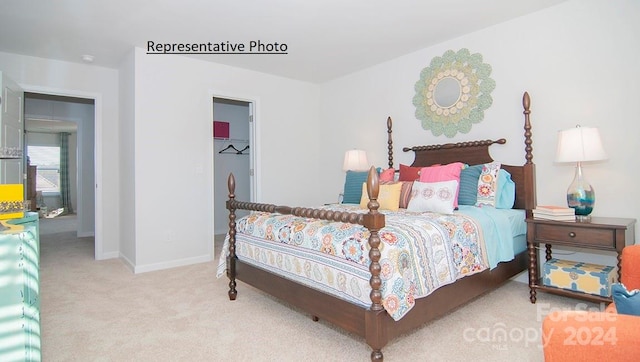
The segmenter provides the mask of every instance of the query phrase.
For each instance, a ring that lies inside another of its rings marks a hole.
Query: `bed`
[[[489,243],[497,236],[481,229],[486,225],[478,220],[477,210],[460,206],[454,214],[426,213],[433,216],[425,230],[417,231],[416,224],[427,224],[425,213],[381,211],[380,194],[385,185],[381,183],[379,172],[372,168],[369,172],[363,192],[369,199],[362,209],[356,206],[328,205],[316,208],[305,208],[246,202],[235,200],[235,178],[231,174],[228,179],[229,197],[229,229],[218,268],[218,276],[225,275],[229,278],[229,300],[237,299],[237,280],[249,284],[310,314],[314,321],[323,319],[363,338],[372,349],[371,361],[383,361],[382,349],[390,340],[452,311],[479,296],[498,287],[527,268],[528,261],[524,231],[513,237],[512,255],[496,259],[487,252],[494,247]],[[493,144],[505,144],[506,139],[499,139],[402,148],[404,152],[413,152],[416,156],[410,167],[419,168],[460,162],[466,165],[483,165],[495,163],[488,150]],[[500,164],[500,168],[508,172],[514,185],[515,193],[510,218],[522,224],[536,204],[535,185],[535,166],[533,162],[529,95],[525,91],[523,98],[525,160],[520,166]],[[323,242],[329,237],[318,234],[322,228],[340,233],[344,251],[336,254],[334,245]],[[394,169],[393,156],[392,121],[387,119],[389,169]],[[442,244],[443,238],[463,233],[465,237]],[[236,210],[250,210],[251,214],[237,220]],[[417,234],[425,234],[427,240],[435,240],[432,246],[418,239]],[[388,264],[389,256],[401,261],[395,269]],[[398,231],[401,223],[409,224],[412,232]],[[436,263],[418,267],[418,259]],[[412,251],[396,249],[397,240],[404,246]],[[293,235],[309,235],[311,241],[298,238]],[[324,259],[317,264],[310,260],[319,256]],[[432,233],[434,229],[443,230],[441,236]],[[440,262],[447,258],[456,264]],[[428,276],[427,270],[436,271]]]

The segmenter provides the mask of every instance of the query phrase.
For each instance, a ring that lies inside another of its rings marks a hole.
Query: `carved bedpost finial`
[[[525,111],[529,111],[530,107],[530,97],[528,93],[528,92],[525,91],[523,95],[523,109],[524,107]]]
[[[531,137],[532,135],[531,131],[530,116],[531,110],[530,112],[530,107],[531,103],[529,94],[525,91],[523,95],[523,99],[522,102],[524,110],[525,120],[524,128],[525,130],[524,136],[525,138],[525,148],[526,156],[525,154],[526,164],[531,164],[533,156],[532,153],[532,141]]]
[[[235,194],[235,178],[233,174],[234,173],[230,173],[228,177],[228,186],[229,196],[230,198],[234,198],[235,197],[234,192]]]
[[[367,191],[370,202],[374,202],[374,204],[368,208],[375,213],[380,205],[377,200],[379,195],[379,179],[377,171],[374,166],[371,166],[368,174],[367,183]]]
[[[388,164],[389,168],[393,168],[393,150],[392,129],[392,121],[391,117],[388,117],[387,121],[388,145]]]

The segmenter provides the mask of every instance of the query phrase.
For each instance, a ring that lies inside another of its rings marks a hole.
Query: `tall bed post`
[[[391,117],[388,117],[387,121],[388,145],[388,168],[392,169],[394,168],[393,155],[393,150],[392,129],[392,121]]]
[[[371,310],[378,311],[383,310],[382,301],[382,295],[380,290],[382,283],[380,276],[381,268],[379,262],[381,255],[379,248],[381,242],[378,232],[385,225],[385,218],[383,214],[379,213],[378,209],[380,205],[377,200],[379,193],[379,180],[377,176],[377,172],[374,167],[370,168],[367,183],[367,188],[368,196],[370,201],[367,205],[369,212],[363,216],[363,224],[370,232],[370,236],[368,241],[370,248],[369,254],[370,260],[370,264],[369,269],[371,273],[370,283],[371,289],[370,298],[372,302],[371,306]]]
[[[229,174],[228,182],[229,199],[226,204],[226,206],[229,211],[229,253],[227,257],[227,275],[229,279],[229,290],[228,294],[230,300],[235,300],[237,295],[235,275],[236,271],[236,255],[235,251],[236,231],[236,217],[235,213],[236,209],[233,205],[233,201],[235,200],[235,178],[232,172]]]
[[[525,91],[523,95],[522,103],[524,109],[523,113],[525,117],[524,127],[525,147],[525,154],[524,177],[525,188],[529,191],[525,200],[526,217],[532,217],[532,211],[535,207],[537,202],[535,188],[536,190],[535,179],[535,164],[533,163],[532,144],[532,137],[530,118],[530,107],[531,103],[529,94]]]
[[[369,212],[363,216],[363,224],[370,232],[368,243],[370,247],[369,255],[370,261],[369,269],[371,274],[370,281],[371,290],[370,297],[372,303],[366,315],[367,332],[365,338],[372,349],[371,356],[371,361],[383,361],[382,347],[387,344],[388,339],[381,324],[381,313],[385,313],[382,303],[382,296],[381,289],[382,281],[380,277],[381,270],[381,266],[379,262],[381,257],[380,246],[381,241],[378,233],[385,225],[385,216],[377,211],[380,205],[377,200],[379,193],[379,180],[377,172],[374,167],[371,167],[367,179],[367,191],[370,202],[367,205]]]
[[[525,142],[525,150],[526,154],[525,156],[526,164],[531,164],[533,156],[532,153],[532,142],[531,138],[532,134],[531,132],[530,115],[531,111],[530,110],[530,102],[531,104],[530,98],[528,92],[524,91],[523,98],[522,102],[524,111],[522,112],[525,116],[525,121],[524,125],[525,133],[524,132],[525,139],[524,144]]]

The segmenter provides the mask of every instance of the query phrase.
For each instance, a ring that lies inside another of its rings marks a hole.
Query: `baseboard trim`
[[[167,269],[201,263],[213,261],[211,255],[203,255],[200,256],[169,261],[144,265],[133,266],[133,270],[135,274],[148,272]]]
[[[124,255],[120,253],[119,255],[119,259],[121,259],[125,265],[131,272],[135,273],[135,267],[134,263],[130,260]]]

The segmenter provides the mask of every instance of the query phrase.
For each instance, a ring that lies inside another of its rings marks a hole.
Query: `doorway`
[[[212,100],[214,126],[213,127],[214,197],[214,229],[215,239],[214,244],[221,245],[220,241],[228,231],[228,214],[226,210],[226,202],[228,198],[228,191],[227,182],[229,174],[233,172],[236,182],[235,195],[238,200],[247,201],[254,201],[255,194],[254,169],[254,150],[253,139],[255,123],[254,114],[255,104],[251,101],[214,96]],[[240,217],[247,213],[243,210],[238,210],[235,216]]]
[[[95,166],[94,162],[95,116],[95,99],[30,92],[25,92],[24,103],[25,125],[25,143],[28,156],[33,159],[32,165],[37,163],[35,180],[40,190],[37,202],[42,217],[49,218],[53,223],[58,215],[71,214],[76,216],[76,237],[86,237],[95,236]],[[56,152],[67,149],[59,154],[68,155],[67,160],[62,156],[55,158]]]

